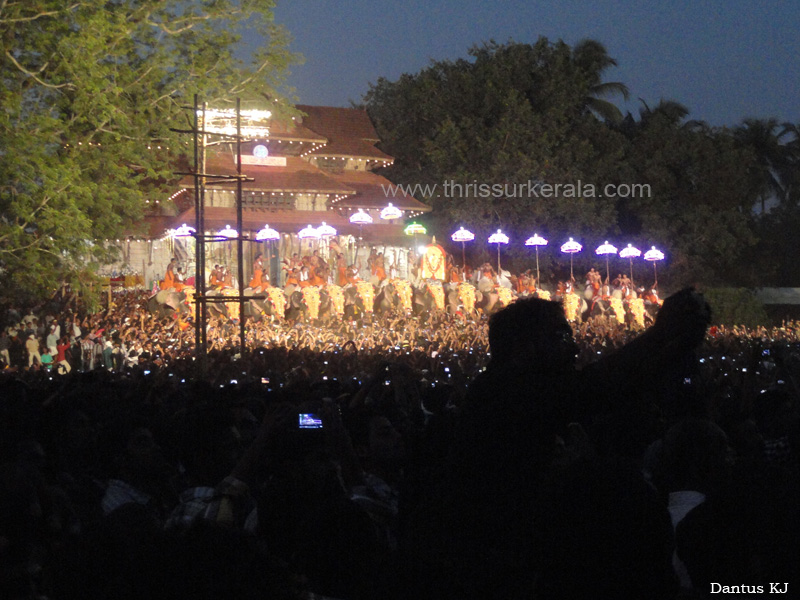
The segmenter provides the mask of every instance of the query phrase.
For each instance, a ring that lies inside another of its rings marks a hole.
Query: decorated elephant
[[[343,288],[344,298],[344,317],[349,320],[360,319],[367,315],[372,315],[374,311],[375,301],[375,289],[371,283],[362,281],[347,286]]]
[[[476,305],[479,293],[472,284],[463,282],[452,286],[447,293],[447,311],[453,314],[460,314],[466,317],[474,317],[477,313]]]
[[[499,286],[496,291],[498,298],[497,303],[500,308],[507,306],[514,302],[517,298],[516,294],[515,294],[511,288],[504,286]]]
[[[173,289],[168,289],[159,291],[148,299],[147,304],[147,308],[149,312],[159,317],[172,316],[176,314],[186,315],[192,312],[187,300],[187,295],[185,291],[178,292]]]
[[[283,319],[285,316],[287,305],[287,299],[282,289],[270,286],[262,290],[259,288],[245,288],[244,295],[249,297],[256,296],[266,296],[263,298],[250,298],[244,307],[246,317],[249,317],[255,320],[268,319],[266,320]]]
[[[225,302],[211,301],[206,303],[206,310],[209,315],[213,317],[218,317],[226,319],[234,318],[234,316],[231,312],[231,302]],[[225,290],[211,289],[206,292],[206,297],[213,299],[220,298],[231,295],[230,292],[226,292]],[[231,292],[235,291],[231,288],[229,288]]]
[[[654,318],[648,314],[645,308],[645,304],[643,299],[634,296],[629,298],[624,301],[627,317],[627,321],[630,326],[638,328],[644,328],[648,320],[652,320]]]
[[[287,303],[286,316],[287,320],[298,321],[314,322],[318,321],[322,318],[329,318],[330,314],[330,297],[326,289],[318,286],[308,286],[297,288],[287,299]]]
[[[644,307],[649,321],[654,321],[659,309],[663,303],[663,301],[659,296],[657,289],[653,288],[647,289],[643,288],[639,288],[638,293],[638,297],[642,299],[644,303]]]
[[[391,312],[408,314],[414,311],[414,299],[415,291],[412,285],[408,281],[401,279],[394,279],[381,286],[375,296],[374,309],[375,313],[384,313]]]
[[[556,300],[561,302],[564,309],[565,316],[569,322],[580,322],[588,317],[589,306],[585,299],[575,293],[565,293],[555,297]]]
[[[345,301],[344,289],[342,287],[335,285],[328,285],[326,289],[330,300],[329,305],[329,317],[333,319],[340,319],[344,317]]]
[[[413,300],[414,314],[419,315],[439,311],[444,311],[446,308],[446,292],[441,281],[434,279],[428,279],[423,281],[421,287],[414,287],[414,296]]]

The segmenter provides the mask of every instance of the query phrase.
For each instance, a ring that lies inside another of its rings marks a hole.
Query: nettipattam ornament
[[[372,284],[368,282],[362,281],[356,283],[356,288],[359,295],[362,299],[364,306],[364,311],[367,313],[372,313],[373,311],[375,290]]]
[[[611,297],[608,301],[611,308],[614,312],[616,320],[619,324],[624,324],[625,320],[625,314],[623,304],[620,298]]]
[[[503,306],[507,306],[511,304],[516,299],[511,289],[504,287],[498,287],[497,292],[499,298],[499,302],[502,302]]]
[[[444,310],[445,306],[445,296],[443,287],[441,282],[437,280],[428,280],[427,286],[430,292],[433,297],[435,306],[439,310]]]
[[[639,327],[644,328],[645,324],[645,313],[644,300],[640,298],[631,298],[627,300],[629,309],[633,317],[634,321]]]
[[[568,321],[577,321],[581,298],[576,294],[572,293],[568,293],[563,295],[563,303],[565,315]]]
[[[228,311],[229,317],[232,319],[240,319],[240,306],[239,302],[225,302],[225,305]],[[223,296],[238,296],[238,290],[231,288],[225,288],[220,291]]]
[[[267,297],[273,308],[272,313],[279,318],[285,314],[287,301],[283,290],[276,287],[270,287],[265,290]]]
[[[333,311],[336,315],[341,317],[344,313],[344,293],[341,287],[336,285],[328,285],[327,290],[330,298]]]
[[[391,285],[393,285],[401,304],[402,309],[409,312],[413,310],[413,290],[409,282],[403,279],[395,279],[391,281]]]
[[[475,308],[476,298],[474,286],[468,283],[460,283],[457,288],[459,300],[466,314],[472,313]]]
[[[317,286],[309,286],[302,289],[303,301],[307,308],[308,319],[315,320],[319,318],[319,310],[321,302],[320,297],[320,288]]]

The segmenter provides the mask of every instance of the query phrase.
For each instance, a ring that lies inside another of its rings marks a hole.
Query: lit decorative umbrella
[[[331,226],[327,225],[324,221],[322,225],[317,228],[317,232],[321,239],[325,241],[325,249],[326,261],[329,256],[329,251],[328,240],[337,234],[337,230]]]
[[[226,224],[225,227],[217,232],[217,236],[226,238],[229,240],[238,237],[238,232]],[[232,259],[231,255],[232,251],[228,243],[228,263],[230,263]],[[224,249],[223,251],[223,259],[224,257]]]
[[[646,252],[644,256],[644,260],[648,261],[653,263],[654,271],[654,287],[657,287],[657,278],[656,263],[659,261],[664,260],[665,256],[661,251],[657,250],[655,246],[652,246],[651,249]]]
[[[630,265],[630,273],[631,285],[633,285],[633,280],[632,259],[641,256],[641,251],[633,246],[629,243],[626,248],[623,248],[619,253],[620,258],[628,258]]]
[[[381,219],[387,220],[391,220],[399,218],[402,216],[402,211],[396,207],[391,203],[389,203],[388,206],[383,209],[380,214]]]
[[[337,233],[336,229],[330,226],[329,227],[324,221],[321,226],[317,228],[317,232],[321,238],[327,238],[335,236]]]
[[[526,240],[525,245],[528,246],[534,246],[536,251],[536,260],[537,274],[536,283],[537,289],[539,286],[539,259],[538,250],[539,246],[544,246],[548,244],[548,240],[538,235],[538,233],[531,237]]]
[[[320,236],[318,230],[309,225],[298,232],[298,238],[301,240],[307,239],[310,240],[319,240]]]
[[[356,243],[355,254],[357,259],[359,246],[358,241],[362,236],[362,229],[363,225],[373,224],[373,218],[367,213],[363,211],[364,210],[359,208],[357,212],[352,214],[349,218],[349,223],[355,224],[359,226],[359,237]]]
[[[413,236],[413,248],[416,249],[417,247],[417,235],[420,234],[425,235],[427,232],[426,228],[422,225],[415,222],[411,222],[404,230],[405,235]]]
[[[196,232],[195,228],[191,227],[184,223],[179,227],[171,231],[172,237],[187,237],[191,236]]]
[[[461,243],[462,247],[462,268],[465,275],[466,275],[465,246],[465,242],[473,241],[475,236],[471,231],[467,230],[462,226],[460,229],[451,235],[451,239],[455,242]]]
[[[230,239],[238,237],[238,232],[230,227],[231,226],[226,224],[225,227],[217,232],[217,235]]]
[[[500,259],[500,250],[501,244],[509,244],[509,238],[499,230],[488,238],[488,243],[492,244],[493,243],[497,243],[498,263],[498,276],[501,270]]]
[[[310,225],[306,226],[308,227],[301,229],[297,236],[301,239],[319,239],[320,235],[318,231]]]
[[[256,233],[256,241],[269,241],[269,253],[268,266],[270,273],[270,279],[272,276],[272,268],[271,268],[273,253],[273,241],[281,239],[278,231],[269,227],[266,223],[263,228]]]
[[[367,213],[362,210],[364,209],[359,209],[357,212],[352,214],[349,219],[350,223],[359,225],[360,226],[373,223],[373,218]]]
[[[270,226],[266,225],[256,233],[256,239],[259,241],[270,241],[277,240],[281,237],[278,231],[269,227]]]
[[[608,243],[608,241],[606,241],[601,245],[595,251],[597,255],[605,256],[606,260],[607,274],[606,281],[608,282],[610,278],[609,273],[608,255],[616,255],[618,251],[616,247]]]
[[[427,233],[426,229],[423,225],[413,222],[408,225],[404,230],[405,235],[412,235],[416,236],[418,233],[423,235]]]
[[[193,237],[197,231],[194,227],[190,227],[185,223],[176,229],[170,230],[169,234],[172,239],[173,245],[175,241],[175,238],[184,237]]]
[[[580,243],[576,242],[570,237],[568,242],[564,243],[560,248],[562,253],[568,253],[570,256],[570,261],[571,279],[574,279],[573,270],[573,254],[578,253],[582,250],[582,246]]]

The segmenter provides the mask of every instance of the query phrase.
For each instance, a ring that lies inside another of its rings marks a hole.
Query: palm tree
[[[574,47],[572,53],[573,63],[584,76],[588,86],[588,91],[584,101],[584,107],[604,120],[618,123],[622,118],[622,114],[617,106],[603,98],[618,96],[622,96],[626,101],[629,96],[629,89],[621,82],[603,82],[602,77],[609,68],[617,66],[617,61],[609,56],[605,46],[596,40],[585,39],[578,42]]]
[[[649,121],[656,118],[662,118],[675,127],[678,127],[683,119],[689,114],[689,109],[684,105],[676,101],[661,99],[655,107],[651,108],[643,98],[638,98],[644,107],[640,109],[640,123],[644,125]]]
[[[761,212],[764,213],[767,198],[776,198],[781,204],[786,200],[792,172],[792,150],[792,146],[783,143],[783,138],[792,133],[793,127],[784,127],[780,131],[778,122],[775,118],[763,119],[746,118],[734,132],[734,137],[740,146],[753,152],[757,163],[759,186],[758,194],[761,204]]]

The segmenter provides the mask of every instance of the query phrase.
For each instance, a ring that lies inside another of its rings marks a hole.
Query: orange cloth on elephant
[[[337,283],[341,288],[347,284],[346,267],[342,266],[337,268]]]
[[[251,279],[249,283],[248,282],[248,287],[253,288],[258,287],[262,285],[262,279],[263,271],[264,270],[260,269],[255,270]]]
[[[450,278],[450,283],[462,283],[461,271],[456,267],[451,267],[449,272]]]
[[[315,272],[315,273],[311,275],[308,281],[311,286],[315,286],[322,287],[325,285],[325,280],[320,275]]]
[[[295,273],[290,273],[287,277],[285,285],[287,286],[292,285],[298,286],[299,285],[299,281]]]

